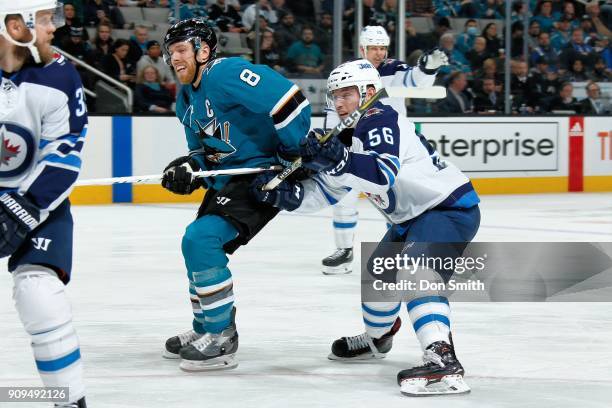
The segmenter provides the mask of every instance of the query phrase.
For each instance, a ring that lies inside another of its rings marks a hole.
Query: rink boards
[[[612,117],[557,116],[553,117],[441,117],[411,118],[444,159],[450,160],[468,174],[480,194],[503,194],[612,191]],[[113,177],[161,173],[166,164],[173,159],[186,154],[186,143],[183,130],[175,117],[161,117],[118,116],[114,117],[90,117],[89,131],[83,154],[82,179]],[[131,202],[192,202],[201,200],[203,192],[186,197],[170,194],[157,185],[116,185],[76,188],[71,197],[74,204],[97,204]],[[312,127],[322,127],[323,117],[313,117]]]

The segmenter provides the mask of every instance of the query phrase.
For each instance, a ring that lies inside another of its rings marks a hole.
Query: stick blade
[[[434,86],[430,87],[426,87],[422,88],[412,87],[408,88],[404,87],[389,87],[385,89],[389,97],[393,98],[397,97],[397,98],[430,99],[442,99],[446,97],[447,92],[445,87],[441,86]]]

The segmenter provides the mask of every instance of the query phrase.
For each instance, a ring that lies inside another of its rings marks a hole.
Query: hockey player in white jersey
[[[429,256],[432,247],[421,243],[451,243],[453,250],[472,240],[480,224],[479,199],[469,180],[454,164],[442,161],[423,135],[416,133],[414,124],[383,103],[378,102],[361,117],[349,138],[351,130],[320,145],[319,136],[313,130],[302,143],[300,153],[304,167],[318,172],[314,178],[299,182],[283,182],[273,191],[261,191],[256,187],[265,185],[274,175],[268,174],[259,175],[252,190],[259,200],[287,210],[310,212],[335,203],[352,190],[363,192],[392,225],[382,239],[375,253],[386,251],[390,243],[401,243],[406,256]],[[464,370],[456,357],[450,331],[450,311],[448,299],[436,290],[417,290],[401,294],[424,354],[425,365],[400,371],[397,378],[403,393],[410,396],[468,392],[469,388],[463,380]],[[393,337],[400,328],[401,301],[373,301],[362,298],[362,309],[366,332],[356,336],[344,337],[335,341],[329,358],[335,360],[359,360],[384,357],[391,349]],[[366,60],[348,62],[334,69],[328,78],[328,88],[340,118],[346,117],[376,93],[382,86],[377,70]],[[454,271],[423,268],[420,274],[431,280],[448,280]],[[350,139],[350,147],[340,141]]]
[[[411,67],[403,61],[387,58],[390,39],[384,28],[380,26],[365,26],[361,32],[359,38],[359,51],[362,58],[366,59],[378,70],[384,87],[428,87],[433,85],[438,69],[442,66],[448,64],[448,58],[444,52],[438,49],[432,50],[424,54],[419,61],[418,67]],[[336,251],[322,260],[323,274],[343,274],[352,272],[353,250],[353,243],[358,217],[357,207],[359,194],[354,191],[347,195],[333,207],[333,225]],[[397,111],[400,117],[406,117],[407,112],[404,98],[387,98],[381,101]],[[326,110],[325,129],[329,129],[337,124],[339,120],[333,104],[329,103]]]
[[[55,407],[86,408],[79,342],[72,321],[71,307],[64,289],[71,277],[73,225],[68,198],[81,167],[81,155],[87,124],[86,109],[81,81],[73,65],[61,58],[56,59],[50,44],[57,27],[63,24],[62,6],[54,0],[1,1],[0,9],[0,258],[8,257],[8,268],[14,279],[13,299],[20,319],[30,336],[35,362],[43,383],[46,387],[68,387],[68,393]]]

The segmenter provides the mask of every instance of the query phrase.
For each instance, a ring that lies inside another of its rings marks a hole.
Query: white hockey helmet
[[[40,56],[38,50],[34,44],[36,40],[35,23],[36,25],[36,14],[38,11],[49,10],[53,11],[53,23],[57,29],[64,25],[63,4],[55,0],[20,0],[18,1],[4,1],[0,2],[0,34],[10,42],[18,46],[27,47],[30,51],[35,61],[40,63]],[[16,40],[8,34],[6,26],[6,19],[8,15],[15,15],[21,15],[25,24],[29,29],[32,35],[31,40],[25,43]]]
[[[340,65],[331,72],[327,81],[328,106],[333,106],[332,91],[339,89],[353,86],[357,86],[360,97],[360,106],[364,103],[368,86],[373,86],[377,92],[382,88],[382,83],[378,71],[370,62],[365,59],[361,59],[344,63]]]
[[[385,29],[381,26],[365,26],[361,31],[359,37],[359,48],[361,57],[365,59],[368,46],[382,46],[389,47],[390,43],[390,38],[387,33]]]

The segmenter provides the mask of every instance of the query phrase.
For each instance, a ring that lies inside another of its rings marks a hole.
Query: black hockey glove
[[[345,171],[350,159],[349,150],[336,136],[329,139],[323,144],[318,142],[322,134],[320,129],[315,129],[310,131],[307,137],[300,142],[300,153],[304,167],[319,172],[323,171],[335,176],[342,174]]]
[[[292,164],[292,162],[299,158],[299,152],[294,152],[288,149],[281,144],[278,145],[277,152],[277,158],[280,164],[284,167],[290,167]],[[301,181],[309,178],[316,173],[304,167],[300,167],[289,176],[288,181]]]
[[[8,193],[3,193],[0,197],[0,258],[12,255],[22,244],[25,240],[28,234],[39,225],[40,214],[38,208],[25,197],[13,192]]]
[[[436,74],[441,67],[449,64],[449,58],[446,52],[440,48],[436,47],[424,53],[419,57],[418,62],[419,67],[421,71],[428,75],[432,75]]]
[[[288,211],[292,211],[298,208],[302,203],[304,196],[304,190],[303,186],[300,182],[282,181],[275,189],[268,191],[262,191],[262,187],[275,177],[276,173],[266,172],[258,175],[251,184],[250,190],[252,198],[259,202],[266,203],[278,208]]]
[[[172,161],[164,170],[164,174],[162,180],[162,186],[168,190],[176,194],[186,195],[190,194],[197,189],[203,186],[203,179],[198,177],[194,177],[192,173],[200,170],[200,167],[195,159],[189,156],[183,156]]]

